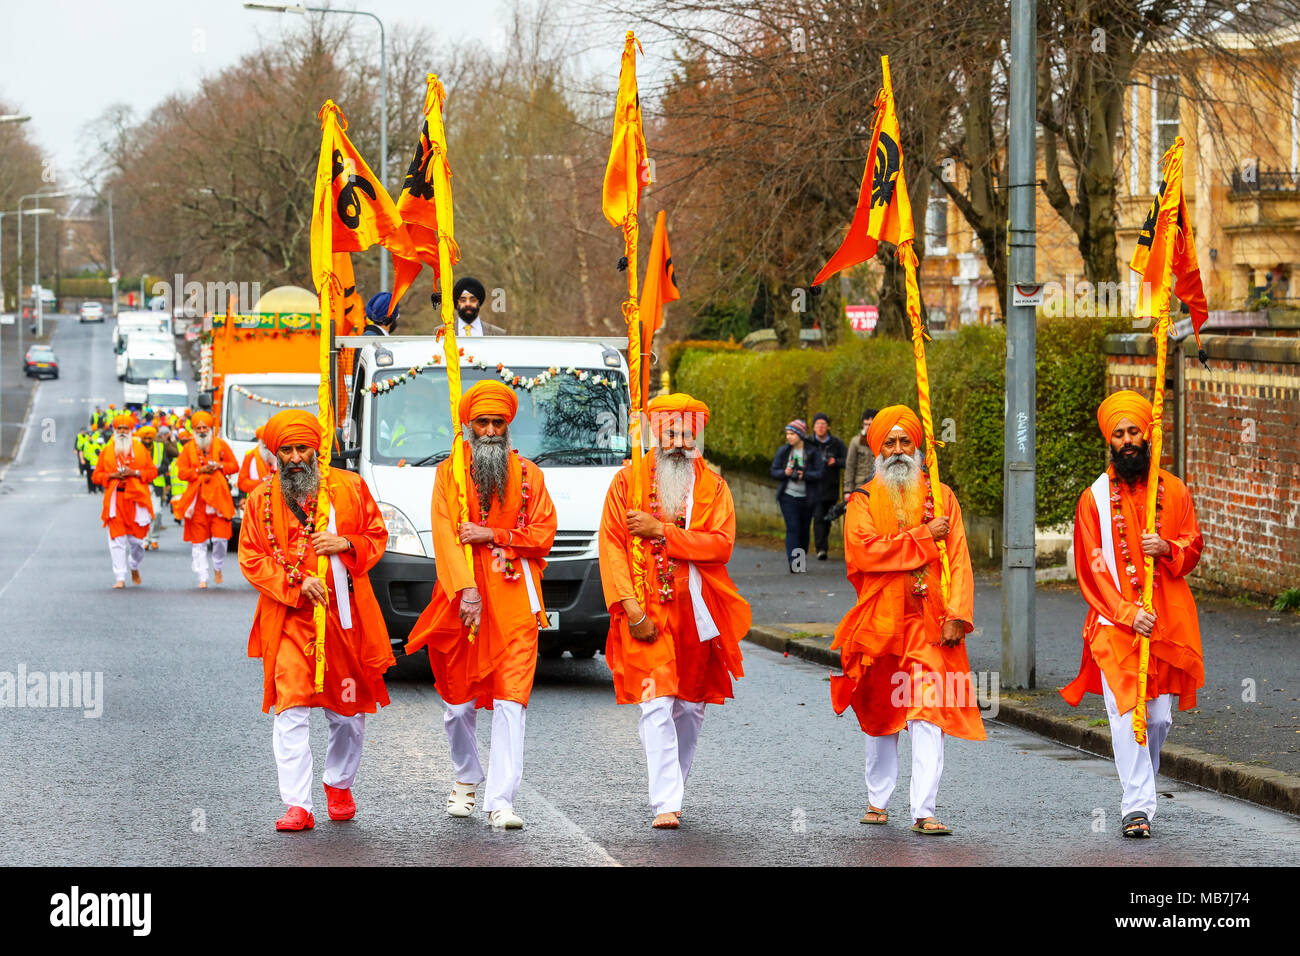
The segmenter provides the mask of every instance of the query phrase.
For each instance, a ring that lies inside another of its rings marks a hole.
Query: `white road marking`
[[[579,842],[594,852],[604,860],[607,866],[622,867],[621,863],[617,860],[603,847],[590,838],[576,823],[542,796],[535,788],[522,782],[519,788],[526,794],[527,802],[540,804],[558,819],[562,828]]]
[[[0,591],[0,598],[2,598],[12,584],[23,571],[40,550],[46,538],[56,523],[56,517],[52,517],[36,546],[14,573],[9,580]]]

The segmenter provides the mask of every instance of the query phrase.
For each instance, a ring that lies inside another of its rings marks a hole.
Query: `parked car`
[[[99,302],[85,302],[81,304],[79,322],[83,323],[90,322],[104,323],[104,308]]]
[[[49,345],[33,345],[27,350],[24,360],[24,372],[29,377],[43,377],[48,376],[56,379],[59,377],[58,362],[54,350]]]

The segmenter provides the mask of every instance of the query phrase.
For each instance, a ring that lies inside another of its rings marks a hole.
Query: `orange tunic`
[[[542,573],[559,524],[540,467],[516,454],[512,455],[505,502],[493,500],[486,521],[482,520],[477,491],[469,475],[470,451],[466,442],[464,459],[470,521],[493,528],[493,543],[473,545],[473,577],[458,538],[459,512],[450,458],[438,466],[431,505],[433,538],[438,584],[431,601],[415,625],[407,642],[408,654],[426,645],[437,689],[447,704],[462,704],[474,699],[477,707],[491,709],[493,699],[529,703],[536,665],[539,621],[546,620],[541,598]],[[473,640],[459,616],[459,591],[476,585],[482,601],[479,631]],[[532,612],[524,575],[523,558],[528,560],[540,611]],[[528,497],[524,528],[517,527],[525,479]],[[507,580],[507,560],[520,577]]]
[[[908,720],[925,720],[938,726],[947,734],[970,740],[986,739],[964,642],[948,649],[940,644],[942,624],[947,619],[961,620],[967,633],[973,630],[973,576],[960,508],[950,488],[940,484],[944,513],[951,521],[946,542],[952,579],[946,608],[941,593],[941,564],[936,541],[924,523],[900,531],[888,490],[879,474],[860,492],[851,496],[845,518],[845,547],[848,577],[858,593],[857,602],[837,627],[832,649],[840,648],[844,675],[831,677],[832,704],[837,715],[852,705],[864,733],[882,737],[902,730]],[[915,573],[924,569],[925,596],[913,594]]]
[[[268,477],[273,468],[261,458],[258,446],[247,451],[240,467],[237,482],[237,487],[240,492],[246,495],[250,493]]]
[[[206,456],[198,449],[197,442],[192,440],[183,447],[177,461],[178,478],[188,483],[177,509],[184,519],[183,541],[203,543],[213,537],[228,538],[232,532],[231,522],[235,509],[227,475],[239,472],[239,466],[229,446],[214,434],[213,439],[216,456]],[[201,476],[197,468],[214,457],[219,460],[221,468]]]
[[[282,554],[292,561],[306,531],[282,500],[278,479],[261,484],[248,498],[248,520],[243,524],[239,552],[240,569],[260,594],[248,643],[248,656],[264,660],[263,712],[297,706],[323,706],[349,717],[361,712],[372,713],[389,701],[382,675],[395,663],[384,620],[367,575],[383,555],[387,542],[387,530],[367,486],[355,475],[341,470],[331,470],[329,479],[337,533],[347,538],[354,548],[337,556],[350,576],[354,591],[341,597],[349,601],[352,629],[343,630],[333,573],[326,576],[329,601],[325,637],[326,668],[323,693],[315,693],[315,631],[312,602],[302,597],[301,584],[288,585],[284,567],[274,558],[265,527],[265,506],[269,495],[272,506],[272,526]],[[301,566],[314,574],[318,561],[308,538]]]
[[[1140,536],[1145,528],[1146,479],[1133,488],[1115,479],[1113,468],[1108,468],[1109,488],[1121,498],[1118,504],[1111,502],[1112,551],[1120,588],[1116,587],[1103,553],[1100,513],[1091,488],[1081,495],[1076,510],[1074,541],[1076,572],[1082,594],[1089,606],[1083,629],[1083,651],[1079,675],[1059,693],[1076,707],[1086,692],[1102,694],[1101,676],[1103,672],[1122,714],[1135,708],[1137,697],[1137,675],[1140,649],[1133,622],[1140,607],[1143,558]],[[1153,605],[1157,619],[1149,644],[1147,699],[1166,693],[1177,694],[1183,711],[1196,706],[1196,690],[1204,684],[1203,658],[1196,606],[1185,578],[1198,562],[1204,546],[1189,491],[1180,479],[1161,469],[1160,478],[1164,490],[1157,533],[1171,545],[1170,555],[1156,557]],[[1122,513],[1134,573],[1128,573],[1115,516]]]
[[[146,536],[154,514],[149,485],[158,473],[151,456],[140,441],[132,440],[132,459],[127,466],[140,471],[141,475],[120,480],[109,477],[118,470],[115,446],[110,442],[101,453],[91,479],[94,483],[105,487],[101,516],[102,524],[108,528],[110,537],[130,536],[140,538]],[[136,523],[137,507],[145,509],[150,517],[143,523]],[[116,496],[116,508],[112,502]]]
[[[650,565],[646,610],[660,635],[652,644],[632,639],[622,600],[635,597],[631,568],[632,542],[626,519],[631,491],[631,463],[626,464],[613,480],[607,494],[600,529],[600,566],[604,597],[612,617],[604,657],[613,674],[617,703],[626,704],[670,695],[687,701],[720,704],[733,696],[732,679],[744,676],[739,642],[749,631],[752,612],[725,570],[735,543],[735,511],[728,485],[697,457],[689,526],[683,529],[665,522],[666,556],[676,561],[670,601],[662,601],[649,538],[645,542],[645,556]],[[701,642],[689,590],[689,563],[700,571],[702,599],[720,634]],[[653,452],[643,458],[644,475],[641,510],[647,510]]]

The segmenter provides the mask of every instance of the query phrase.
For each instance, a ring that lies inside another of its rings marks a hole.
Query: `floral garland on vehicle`
[[[300,538],[294,562],[290,564],[280,546],[274,532],[272,516],[272,500],[275,495],[274,489],[268,489],[264,495],[263,522],[272,556],[285,570],[286,581],[290,587],[299,585],[307,575],[301,565],[305,557],[307,543],[314,530],[314,516],[316,512],[316,498],[311,499],[308,506],[303,512],[309,516],[309,522]]]
[[[279,408],[299,408],[314,407],[318,404],[316,399],[304,401],[278,401],[256,394],[241,386],[232,384],[232,390],[256,402]]]
[[[1132,585],[1139,590],[1142,588],[1142,581],[1138,574],[1138,569],[1133,560],[1126,533],[1127,526],[1122,509],[1122,499],[1116,484],[1112,481],[1110,498],[1113,518],[1124,563],[1124,571]],[[1160,530],[1162,523],[1165,486],[1163,479],[1159,479],[1157,487],[1155,525],[1156,532]],[[1152,586],[1153,590],[1158,584],[1159,577],[1153,574]]]
[[[533,388],[546,383],[561,372],[560,367],[551,367],[543,370],[533,377],[522,377],[501,363],[497,363],[496,367],[499,377],[505,384],[531,392]],[[415,366],[390,378],[373,381],[368,390],[375,395],[386,392],[414,380],[426,369],[443,364],[444,359],[441,354],[435,354],[430,362]],[[563,369],[563,374],[571,375],[580,382],[589,381],[610,388],[617,388],[617,381],[607,376],[601,376],[590,370],[582,370],[571,366]],[[458,350],[461,357],[465,358],[467,365],[487,370],[487,363],[467,354],[463,347]]]

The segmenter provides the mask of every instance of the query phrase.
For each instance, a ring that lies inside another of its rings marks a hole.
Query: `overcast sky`
[[[298,15],[247,11],[235,0],[0,0],[0,97],[32,117],[27,132],[64,169],[77,163],[80,130],[112,103],[125,102],[142,115],[173,91],[193,91],[203,75],[216,72],[300,22]],[[457,36],[473,37],[490,46],[500,45],[500,0],[345,0],[332,5],[367,10],[381,17],[390,36],[404,23],[426,24]],[[612,77],[616,75],[623,34],[613,28],[608,43]],[[358,31],[374,35],[377,65],[378,29],[368,17],[357,17]]]

